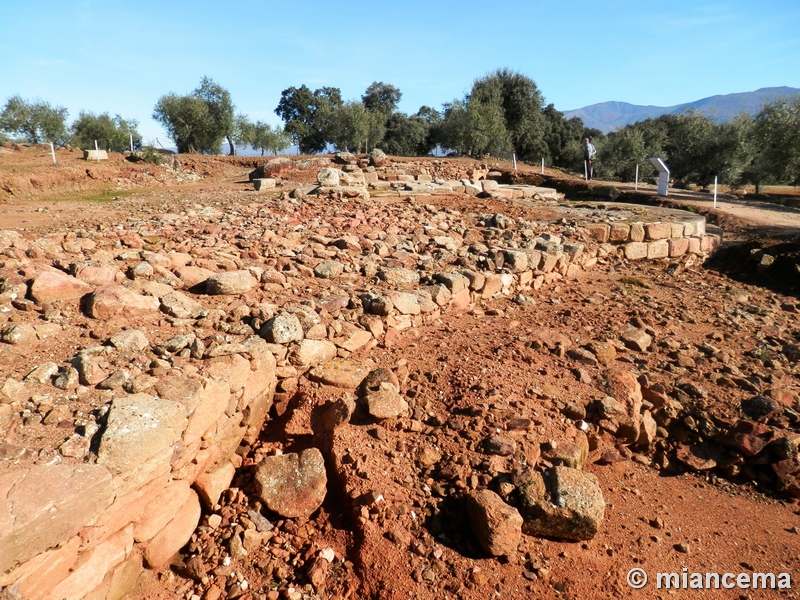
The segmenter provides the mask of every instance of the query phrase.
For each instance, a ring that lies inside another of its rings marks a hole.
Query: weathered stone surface
[[[513,273],[520,273],[528,269],[528,256],[525,252],[517,250],[506,250],[503,252],[504,258],[504,267],[506,267]]]
[[[463,275],[457,272],[453,272],[451,273],[439,273],[434,276],[434,279],[445,286],[454,295],[463,290],[469,290],[469,280]]]
[[[546,476],[537,471],[528,471],[517,483],[520,501],[520,512],[524,520],[522,531],[529,535],[553,537],[574,540],[587,540],[595,536],[604,518],[605,503],[597,479],[594,475],[572,468],[556,466]]]
[[[304,451],[299,454],[291,453],[279,456],[267,456],[257,467],[254,477],[256,491],[262,501],[269,509],[287,518],[308,517],[317,510],[324,500],[327,489],[327,480],[323,456],[315,447]]]
[[[107,426],[100,440],[97,463],[107,468],[116,475],[126,476],[130,487],[135,488],[149,480],[160,471],[169,469],[174,444],[178,442],[187,426],[187,411],[180,403],[154,397],[143,393],[124,396],[118,396],[113,399],[109,410]]]
[[[201,284],[205,283],[207,279],[215,274],[214,271],[200,267],[185,265],[174,269],[175,274],[183,281],[186,288],[192,288]]]
[[[669,257],[678,257],[683,255],[687,253],[689,249],[689,242],[687,238],[673,238],[668,241],[669,251]]]
[[[521,538],[523,520],[518,510],[508,505],[494,492],[490,490],[480,490],[467,496],[467,506],[470,523],[473,531],[484,549],[493,556],[506,556],[515,554]]]
[[[667,239],[662,239],[662,240],[651,242],[647,244],[647,258],[651,260],[661,258],[665,258],[669,256],[669,243]]]
[[[183,504],[170,522],[144,546],[144,556],[149,566],[154,569],[161,569],[180,549],[189,539],[197,526],[201,515],[201,507],[197,495],[192,491],[187,501]]]
[[[200,497],[208,507],[212,507],[217,504],[223,491],[229,488],[235,474],[235,468],[233,464],[228,461],[199,476],[195,482],[194,487]]]
[[[33,326],[23,323],[19,324],[7,325],[0,329],[0,340],[11,345],[25,345],[35,343],[38,338],[36,331]]]
[[[641,387],[634,373],[620,369],[612,368],[604,373],[607,383],[609,393],[625,408],[627,417],[630,421],[633,430],[629,432],[621,432],[628,437],[630,443],[636,442],[640,433],[642,398]]]
[[[57,364],[52,362],[45,362],[38,366],[26,376],[25,375],[24,381],[38,383],[42,384],[49,383],[52,377],[58,372],[59,368]]]
[[[516,450],[516,444],[515,440],[504,436],[494,435],[496,436],[491,436],[484,441],[484,449],[486,453],[491,455],[506,456],[513,455]]]
[[[420,278],[419,272],[400,267],[382,269],[378,273],[378,277],[392,286],[418,285]]]
[[[127,329],[116,334],[109,338],[109,342],[113,347],[124,350],[131,350],[136,352],[141,351],[149,346],[149,341],[145,335],[140,331],[135,329]]]
[[[344,266],[341,262],[330,260],[323,260],[314,267],[314,273],[317,278],[326,279],[334,279],[342,274]]]
[[[289,359],[292,364],[299,367],[304,368],[315,366],[321,363],[329,361],[336,357],[336,345],[329,341],[325,340],[312,340],[304,339],[294,345],[289,355]]]
[[[386,295],[396,310],[402,314],[415,315],[421,313],[419,298],[414,292],[389,291]]]
[[[107,320],[115,318],[124,318],[133,319],[155,315],[159,312],[160,302],[156,297],[144,296],[119,285],[110,285],[97,288],[89,298],[88,307],[88,312],[91,317],[98,319]]]
[[[639,260],[647,258],[648,254],[648,244],[638,241],[634,241],[625,245],[624,250],[625,258],[629,260]]]
[[[585,434],[581,431],[578,437],[573,441],[564,440],[552,445],[546,450],[541,453],[542,458],[547,460],[554,465],[568,467],[575,469],[582,469],[587,460],[589,449],[588,440]]]
[[[0,476],[0,572],[4,572],[17,564],[21,563],[76,534],[80,529],[94,522],[97,517],[112,502],[111,475],[104,466],[88,464],[57,464],[53,465],[38,465],[25,470],[9,472]]]
[[[582,348],[575,348],[567,351],[567,356],[573,360],[579,363],[591,366],[595,366],[598,362],[597,358],[593,353],[586,349]]]
[[[258,283],[255,277],[247,270],[240,270],[215,274],[209,277],[206,281],[206,293],[213,295],[222,295],[243,294],[253,289]]]
[[[327,404],[322,419],[322,423],[324,430],[330,432],[341,426],[349,422],[356,408],[355,402],[350,396],[345,395]]]
[[[726,446],[734,448],[746,456],[750,457],[759,454],[767,444],[771,441],[773,434],[772,430],[767,426],[748,421],[741,421],[724,435],[717,439],[718,442]]]
[[[664,240],[671,237],[672,227],[670,223],[649,223],[644,225],[645,233],[646,240]]]
[[[276,188],[276,179],[272,178],[253,178],[254,191],[264,191]]]
[[[190,498],[192,492],[188,481],[178,480],[173,480],[159,493],[147,503],[140,516],[134,523],[133,536],[136,542],[145,542],[151,539],[173,519],[180,509]]]
[[[56,269],[48,269],[38,274],[32,282],[30,290],[31,298],[39,304],[48,304],[57,301],[63,301],[74,300],[92,292],[92,287],[83,281],[70,276]]]
[[[207,313],[206,309],[201,303],[186,295],[178,291],[172,291],[160,297],[161,306],[161,310],[167,314],[179,318],[197,318],[202,316]]]
[[[643,330],[630,326],[627,329],[620,338],[628,348],[641,352],[647,351],[652,341],[652,337]]]
[[[317,176],[317,180],[320,185],[326,187],[335,187],[340,185],[340,177],[342,172],[338,169],[332,168],[324,168],[319,170]]]
[[[132,551],[133,547],[132,525],[128,525],[88,552],[85,556],[81,557],[81,562],[52,592],[51,598],[57,598],[61,600],[83,600],[87,592],[93,590],[101,584],[109,571],[116,565],[122,563]]]
[[[325,384],[347,389],[354,389],[358,387],[367,375],[368,371],[366,367],[359,363],[346,360],[334,360],[332,361],[323,363],[315,367],[309,371],[308,375],[311,380]]]
[[[197,396],[193,395],[185,400],[178,397],[175,401],[185,407],[194,406],[183,434],[184,443],[189,444],[196,442],[222,417],[228,407],[230,399],[230,385],[225,381],[221,381],[211,378],[205,378],[202,390],[197,392]]]
[[[287,313],[281,313],[266,322],[258,333],[268,342],[278,344],[284,344],[296,341],[302,340],[304,335],[303,328],[298,317],[295,315]]]
[[[28,599],[47,598],[55,587],[70,574],[70,570],[76,563],[81,542],[80,536],[74,536],[57,548],[42,553],[5,575],[0,574],[0,588],[13,584],[17,584],[21,596]]]
[[[596,340],[587,344],[587,349],[593,353],[597,359],[597,361],[605,365],[609,364],[615,360],[617,353],[615,347],[611,344],[607,342],[597,341]]]

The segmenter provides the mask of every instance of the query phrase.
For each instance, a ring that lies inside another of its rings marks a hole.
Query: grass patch
[[[688,211],[692,213],[696,214],[698,213],[698,209],[694,206],[692,205],[688,205],[684,208]]]

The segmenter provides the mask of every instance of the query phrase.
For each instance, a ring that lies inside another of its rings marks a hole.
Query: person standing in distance
[[[591,180],[593,176],[593,160],[596,153],[596,149],[592,142],[592,137],[586,137],[582,142],[584,149],[585,173],[586,180]]]

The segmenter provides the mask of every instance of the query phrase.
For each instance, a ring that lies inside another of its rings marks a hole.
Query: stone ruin
[[[280,176],[296,166],[283,160],[262,166],[251,176],[257,190],[281,194],[280,199],[218,208],[200,205],[119,224],[34,238],[14,231],[0,231],[0,356],[4,371],[0,384],[0,520],[0,586],[29,599],[120,598],[144,568],[161,569],[188,542],[201,522],[212,527],[221,494],[229,488],[248,448],[271,423],[269,415],[284,415],[302,378],[355,393],[323,407],[322,448],[262,458],[255,476],[262,506],[288,519],[313,514],[327,494],[324,454],[343,471],[348,423],[356,410],[373,422],[396,422],[412,431],[420,426],[392,371],[365,367],[371,350],[455,310],[490,310],[494,298],[509,297],[523,303],[544,286],[567,284],[582,272],[610,260],[682,259],[715,250],[720,237],[706,234],[702,215],[608,203],[564,203],[554,189],[498,184],[484,168],[450,181],[374,154],[370,163],[338,155],[338,166],[313,162],[318,182],[287,188]],[[474,490],[469,503],[470,520],[486,552],[497,557],[512,553],[521,532],[574,539],[590,539],[603,521],[603,497],[595,478],[581,470],[589,450],[585,435],[544,451],[551,464],[560,465],[545,474],[534,469],[514,483],[524,497],[519,512],[491,490]],[[633,439],[654,435],[654,422],[630,373],[610,373],[619,391],[603,410]],[[535,222],[495,214],[467,214],[416,203],[416,199],[443,194],[477,195],[545,209],[550,220]],[[515,454],[515,440],[500,436],[487,441],[486,454],[498,458]],[[247,547],[267,540],[256,510],[241,542]],[[305,206],[318,210],[318,227],[295,219]],[[644,330],[631,330],[625,344],[649,344]],[[434,451],[418,458],[421,464],[437,464]],[[22,426],[40,437],[20,439]],[[352,498],[368,496],[369,490],[353,488]]]

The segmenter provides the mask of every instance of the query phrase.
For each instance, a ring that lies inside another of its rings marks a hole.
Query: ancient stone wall
[[[292,397],[301,376],[332,385],[367,374],[348,371],[332,361],[390,344],[405,331],[438,320],[446,311],[489,310],[494,297],[509,297],[524,305],[543,286],[578,278],[580,273],[608,260],[672,258],[715,248],[698,221],[681,227],[663,223],[535,223],[498,214],[466,215],[413,204],[368,209],[374,213],[342,217],[336,204],[311,199],[333,224],[370,223],[368,228],[304,227],[296,219],[299,200],[282,212],[258,203],[227,208],[197,207],[116,226],[29,239],[16,232],[0,231],[0,326],[4,370],[0,382],[0,432],[6,439],[0,451],[0,587],[11,586],[28,599],[119,598],[145,567],[161,569],[189,539],[199,522],[203,505],[212,509],[242,463],[237,451],[257,438],[271,406],[280,415]],[[400,167],[379,167],[383,178],[401,180]],[[42,438],[19,440],[22,424]],[[426,183],[426,173],[416,173],[416,182]]]

